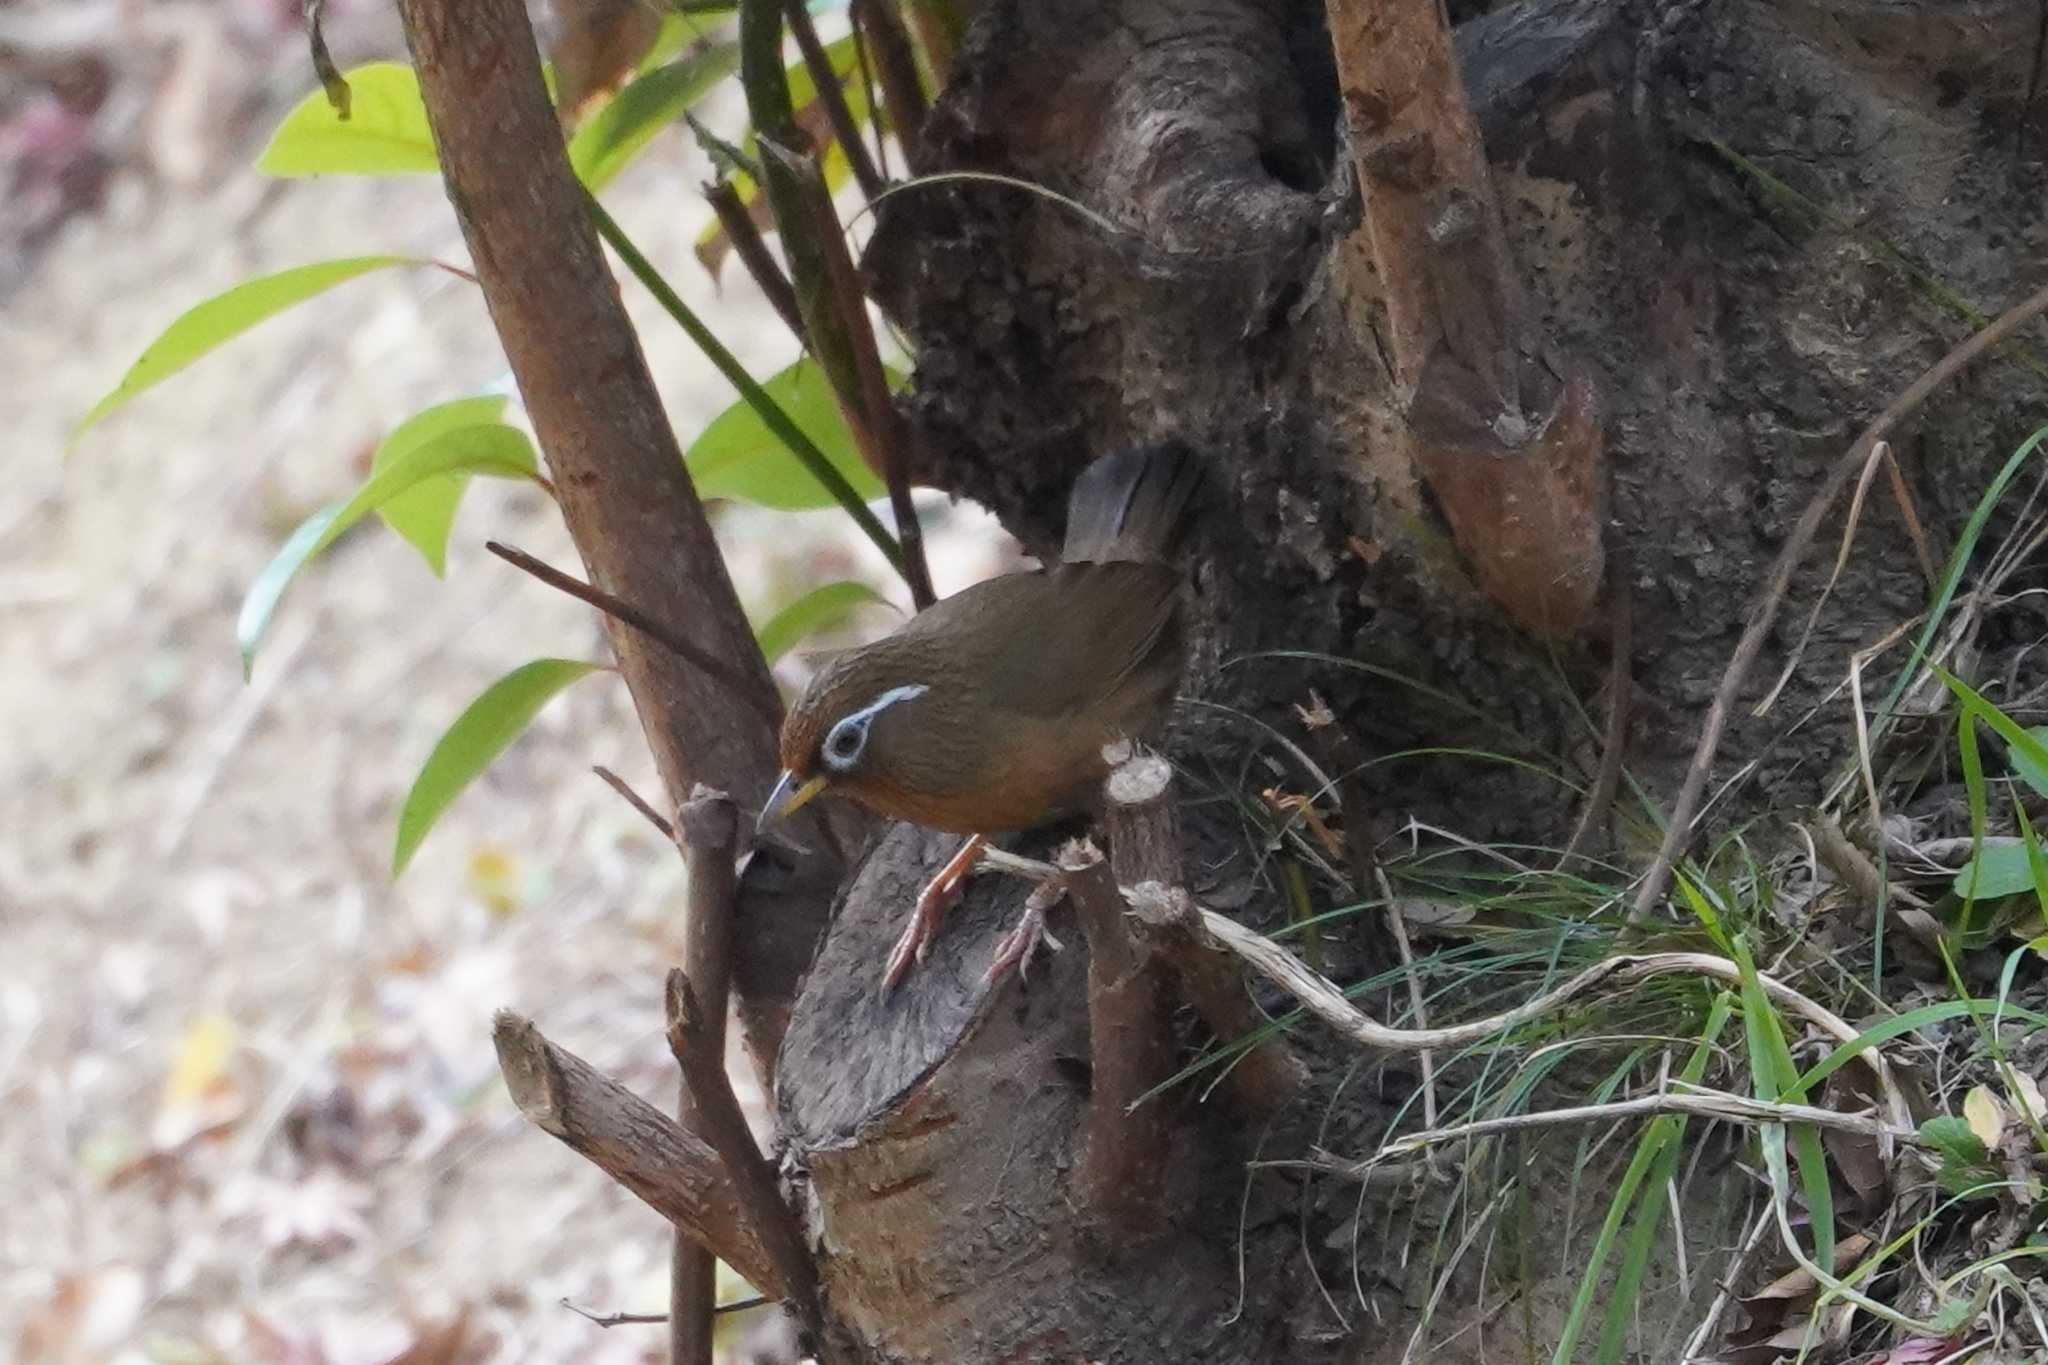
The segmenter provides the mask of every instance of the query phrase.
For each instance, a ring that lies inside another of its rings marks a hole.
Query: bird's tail
[[[1202,480],[1201,463],[1185,445],[1169,442],[1134,447],[1097,458],[1078,476],[1070,495],[1062,562],[1158,561],[1170,557],[1185,526],[1187,510]]]

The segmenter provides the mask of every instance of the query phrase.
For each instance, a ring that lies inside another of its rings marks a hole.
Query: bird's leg
[[[1055,952],[1061,950],[1064,945],[1047,930],[1045,915],[1066,893],[1065,877],[1055,874],[1040,881],[1029,893],[1017,923],[998,945],[996,953],[983,977],[983,986],[992,985],[1014,968],[1022,981],[1028,979],[1028,969],[1041,944]]]
[[[973,870],[987,842],[983,835],[971,835],[922,890],[916,902],[911,919],[893,949],[886,964],[882,989],[885,994],[894,989],[913,963],[923,961],[945,913],[960,897],[962,887]]]

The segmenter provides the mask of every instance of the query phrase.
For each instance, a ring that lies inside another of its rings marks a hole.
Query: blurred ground
[[[232,637],[239,596],[293,523],[351,486],[378,435],[419,408],[503,382],[503,364],[476,291],[436,272],[370,275],[283,316],[136,402],[64,455],[67,430],[179,310],[248,276],[326,257],[384,251],[464,258],[438,181],[269,183],[244,169],[272,122],[313,83],[294,27],[298,0],[0,3],[0,469],[0,1161],[14,1189],[0,1227],[0,1355],[66,1361],[638,1360],[660,1357],[659,1327],[600,1329],[558,1305],[657,1312],[666,1300],[667,1231],[657,1218],[512,1114],[487,1038],[491,1010],[507,1004],[662,1105],[674,1086],[660,1030],[659,978],[678,950],[678,860],[587,769],[600,762],[657,791],[623,687],[602,676],[576,686],[442,822],[400,885],[385,875],[397,803],[440,730],[491,679],[539,654],[596,656],[602,637],[589,613],[483,554],[486,534],[573,566],[565,534],[538,492],[479,482],[468,495],[441,584],[381,526],[351,535],[292,588],[246,686]],[[671,132],[611,195],[616,213],[759,374],[794,359],[794,346],[735,271],[722,298],[690,257],[705,170]],[[763,613],[815,580],[856,575],[892,587],[836,518],[726,510],[720,524],[748,608]],[[686,438],[732,397],[637,290],[627,289],[673,417]],[[1005,566],[1012,549],[976,512],[939,506],[928,523],[942,593]],[[397,50],[385,6],[332,4],[331,36],[343,65]]]

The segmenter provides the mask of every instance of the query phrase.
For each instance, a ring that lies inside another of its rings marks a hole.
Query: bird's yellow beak
[[[787,817],[808,803],[828,786],[828,779],[822,775],[800,782],[794,772],[784,770],[757,818],[757,832],[768,824]]]

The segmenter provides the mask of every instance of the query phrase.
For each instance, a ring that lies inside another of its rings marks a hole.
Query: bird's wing
[[[1171,687],[1180,670],[1179,639],[1174,619],[1177,575],[1168,567],[1153,563],[1112,562],[1064,565],[1039,574],[1009,576],[990,584],[1013,584],[1000,619],[1012,625],[988,639],[991,675],[1005,680],[997,703],[1020,714],[1051,718],[1080,714],[1134,688],[1147,691]]]

